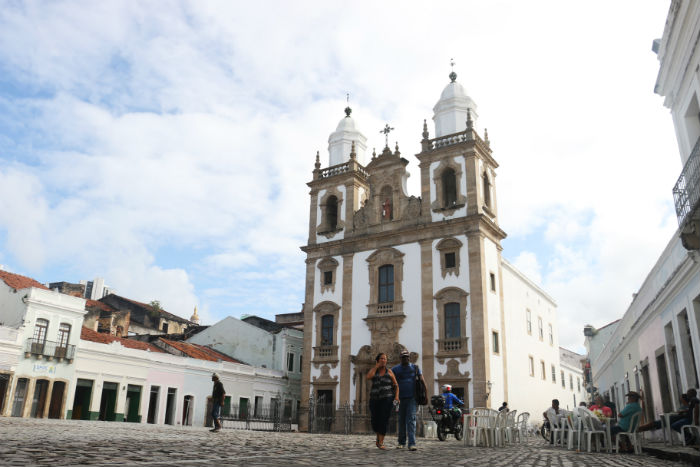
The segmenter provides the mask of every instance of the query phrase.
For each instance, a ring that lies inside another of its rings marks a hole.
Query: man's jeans
[[[408,434],[408,446],[414,446],[416,443],[415,437],[416,427],[416,400],[412,397],[410,398],[401,398],[399,408],[399,420],[398,443],[400,445],[406,445],[406,438]]]

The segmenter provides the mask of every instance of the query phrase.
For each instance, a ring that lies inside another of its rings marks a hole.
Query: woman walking
[[[384,445],[384,439],[386,434],[393,401],[398,403],[399,399],[398,385],[394,375],[391,370],[387,367],[387,356],[383,353],[379,353],[376,358],[376,365],[367,374],[366,379],[372,381],[369,404],[372,428],[376,435],[376,446],[380,449],[386,449]]]

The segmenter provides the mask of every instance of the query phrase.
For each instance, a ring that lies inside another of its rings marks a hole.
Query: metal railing
[[[327,433],[360,434],[372,433],[371,418],[367,403],[358,405],[347,403],[342,404],[337,408],[334,403],[327,403],[319,399],[309,398],[308,427],[310,433]],[[423,436],[423,422],[432,420],[427,406],[418,406],[416,413],[416,436]],[[398,413],[392,410],[390,415],[387,435],[394,435],[397,431]]]
[[[57,345],[56,342],[29,338],[26,342],[24,351],[29,354],[42,356],[52,358],[63,358],[71,360],[74,358],[75,349],[75,345],[70,345],[66,344],[62,345]]]
[[[245,406],[234,404],[229,407],[225,407],[222,417],[224,428],[252,430],[255,431],[292,431],[294,425],[298,425],[298,414],[295,406],[288,400],[283,404],[274,402],[269,404],[259,405],[255,407]]]
[[[679,225],[683,225],[687,217],[693,210],[697,208],[700,197],[700,139],[698,139],[682,171],[680,176],[673,189],[674,203]]]

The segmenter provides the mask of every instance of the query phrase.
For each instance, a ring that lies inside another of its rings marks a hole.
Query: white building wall
[[[547,407],[551,406],[551,400],[560,396],[560,370],[558,336],[556,314],[556,305],[553,300],[506,261],[503,259],[502,266],[506,336],[505,344],[507,355],[508,387],[508,402],[510,408],[529,413],[536,419]],[[544,334],[542,340],[539,339],[537,320],[538,315],[543,317]],[[554,342],[550,345],[547,333],[547,322],[552,322],[554,331]],[[532,315],[532,334],[527,333],[526,312],[529,308]],[[553,363],[557,372],[556,382],[552,382],[550,368]],[[533,357],[534,375],[530,375],[529,366],[529,357]],[[540,361],[545,361],[545,379],[541,377]]]

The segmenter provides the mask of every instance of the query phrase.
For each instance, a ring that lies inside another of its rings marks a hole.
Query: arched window
[[[33,338],[35,343],[39,343],[43,344],[45,341],[49,322],[45,319],[37,319],[34,332]]]
[[[338,222],[338,199],[334,196],[330,196],[327,200],[327,206],[326,211],[328,228],[332,231],[336,230]]]
[[[460,303],[451,302],[444,305],[445,338],[450,339],[461,338],[460,307]]]
[[[382,265],[378,271],[379,275],[378,288],[379,295],[378,296],[378,303],[394,302],[394,265]]]
[[[68,344],[71,329],[71,325],[66,323],[61,323],[59,328],[58,337],[58,347],[66,347]]]
[[[443,171],[442,176],[442,182],[444,207],[447,208],[455,205],[457,201],[457,196],[456,177],[455,172],[452,168],[448,168]]]
[[[490,208],[491,207],[490,190],[491,185],[489,179],[488,175],[485,171],[483,174],[483,188],[484,194],[483,192],[484,205]]]
[[[324,315],[321,320],[321,346],[332,346],[333,344],[334,317],[331,315]]]

